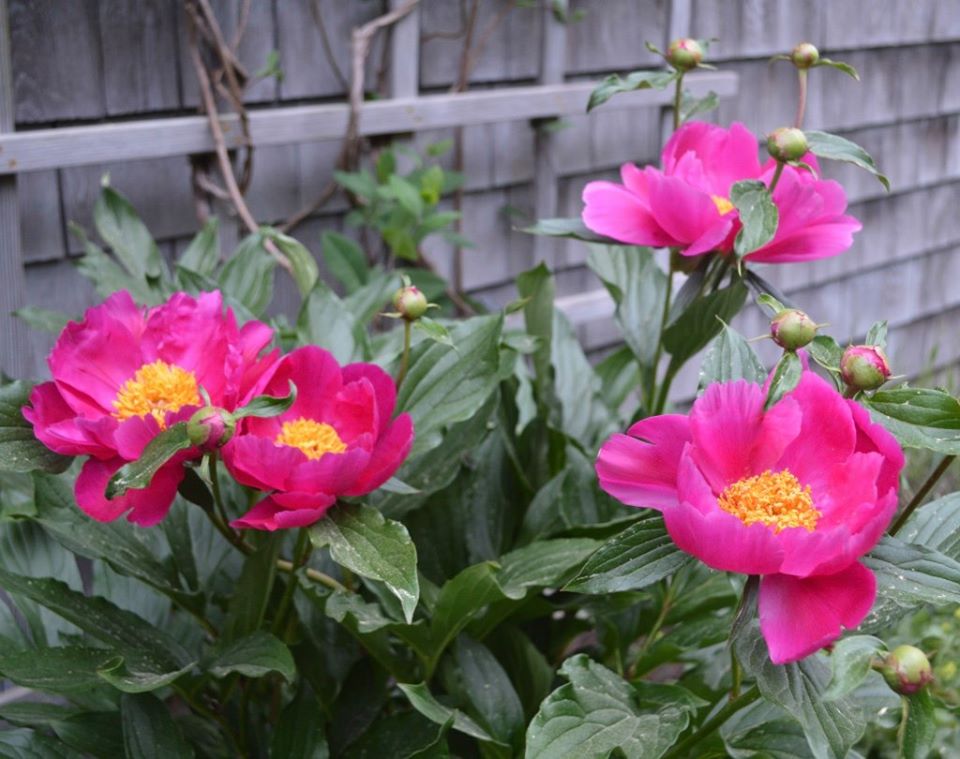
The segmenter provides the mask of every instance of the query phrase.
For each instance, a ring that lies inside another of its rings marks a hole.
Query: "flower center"
[[[158,360],[152,363],[141,366],[132,378],[127,380],[120,389],[113,404],[115,410],[113,415],[121,421],[137,416],[152,415],[162,430],[166,428],[166,414],[190,405],[200,405],[201,400],[199,396],[197,381],[193,373],[178,366]]]
[[[822,513],[813,506],[810,486],[802,487],[794,475],[787,470],[775,473],[768,470],[759,475],[742,479],[728,486],[719,496],[718,503],[723,510],[734,515],[748,526],[758,522],[772,528],[776,534],[787,528],[801,527],[813,532]]]
[[[722,216],[734,210],[735,207],[730,200],[722,196],[716,195],[710,195],[718,211]]]
[[[275,440],[275,444],[297,448],[311,460],[318,459],[327,453],[342,453],[347,447],[336,431],[331,425],[300,417],[298,419],[284,422],[280,433]]]

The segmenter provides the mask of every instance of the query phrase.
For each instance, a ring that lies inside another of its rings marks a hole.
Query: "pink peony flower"
[[[284,357],[263,392],[279,396],[287,395],[291,379],[299,390],[292,407],[276,418],[248,418],[241,420],[236,436],[223,448],[224,462],[238,482],[271,493],[231,525],[235,527],[272,530],[310,525],[320,519],[340,496],[358,496],[371,492],[391,477],[409,453],[413,440],[412,418],[405,413],[392,419],[397,394],[393,380],[380,367],[362,362],[341,367],[329,353],[311,345],[296,350]]]
[[[197,449],[185,451],[158,471],[148,488],[129,491],[120,497],[108,501],[103,493],[110,478],[123,464],[137,459],[153,437],[173,423],[187,420],[203,404],[199,389],[204,388],[214,404],[231,411],[248,399],[254,386],[277,361],[277,352],[261,358],[260,353],[272,338],[272,329],[255,320],[238,329],[231,309],[225,312],[219,292],[202,294],[196,299],[185,293],[175,293],[165,304],[149,309],[138,308],[127,291],[111,294],[102,304],[88,310],[81,321],[66,325],[47,360],[53,379],[34,388],[24,413],[39,440],[52,450],[69,456],[89,456],[76,482],[75,494],[79,507],[98,521],[110,521],[129,511],[128,520],[143,526],[154,525],[165,517],[183,475],[183,461],[201,456]]]
[[[596,464],[601,488],[625,504],[661,510],[669,534],[679,547],[715,569],[761,576],[759,595],[760,625],[774,664],[798,661],[839,637],[842,628],[855,628],[869,612],[876,595],[876,576],[857,560],[877,543],[896,510],[899,476],[904,460],[900,446],[888,431],[870,422],[867,412],[855,402],[842,398],[826,381],[806,370],[798,387],[765,412],[765,389],[745,381],[712,385],[694,404],[689,416],[665,415],[641,420],[624,434],[615,434],[601,447]]]
[[[772,159],[760,166],[757,140],[740,122],[728,129],[702,122],[691,122],[676,130],[662,152],[662,170],[648,166],[641,170],[629,162],[621,167],[622,184],[605,181],[588,182],[583,192],[583,220],[588,229],[629,244],[679,248],[682,255],[695,256],[713,251],[730,252],[740,225],[737,212],[729,197],[731,186],[740,180],[759,179],[769,185],[776,166]],[[786,166],[772,196],[779,211],[779,224],[773,241],[746,256],[751,261],[777,263],[811,260],[839,254],[849,248],[861,224],[855,218],[845,215],[846,197],[838,182],[818,179],[805,169]],[[803,160],[817,169],[816,159],[809,153]]]

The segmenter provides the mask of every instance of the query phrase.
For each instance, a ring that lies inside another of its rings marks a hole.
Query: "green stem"
[[[238,757],[242,755],[238,741],[226,719],[220,714],[212,711],[201,704],[191,695],[187,689],[174,683],[171,687],[194,712],[208,721],[219,724]]]
[[[672,759],[676,757],[687,756],[690,749],[698,744],[708,737],[735,713],[759,698],[760,694],[758,687],[754,685],[738,697],[731,700],[712,717],[702,724],[698,730],[676,745],[661,758],[664,759]]]
[[[956,455],[946,455],[931,473],[899,516],[890,530],[890,535],[895,535],[903,526],[911,515],[929,493],[956,457]]]
[[[398,389],[406,375],[408,368],[411,338],[411,322],[404,319],[404,340],[401,364],[396,381]]]
[[[799,85],[799,89],[798,108],[796,113],[794,126],[799,129],[802,129],[805,112],[807,96],[807,89],[808,71],[803,69],[798,69]]]
[[[777,166],[769,187],[770,194],[772,194],[776,186],[777,185],[785,167],[785,163],[781,161],[777,161]]]
[[[742,680],[742,669],[733,646],[730,647],[731,671],[731,680],[732,682],[730,696],[730,701],[734,700],[740,696],[740,691]]]
[[[684,74],[686,72],[681,71],[676,81],[673,111],[673,128],[675,132],[680,127],[680,115],[682,95],[682,85]]]
[[[301,528],[298,534],[297,540],[293,555],[292,570],[290,576],[287,581],[285,590],[280,602],[276,616],[271,630],[274,635],[279,637],[286,625],[287,619],[297,584],[296,570],[305,564],[312,547],[307,529]]]
[[[308,567],[304,572],[308,579],[323,585],[333,590],[347,592],[347,588],[335,579],[324,573]],[[288,573],[293,573],[295,570],[292,562],[282,559],[278,559],[276,565],[279,570]]]
[[[662,414],[665,408],[670,388],[673,380],[681,367],[675,365],[671,362],[666,371],[662,382],[660,386],[658,397],[652,412],[653,415]]]
[[[658,635],[663,626],[672,607],[675,585],[671,583],[668,577],[663,601],[659,613],[639,650],[634,659],[634,664],[638,663],[649,650],[656,641]]]
[[[667,273],[667,280],[655,354],[652,364],[651,381],[645,390],[646,400],[645,404],[647,411],[651,415],[657,413],[655,409],[655,401],[657,392],[656,381],[656,374],[663,350],[663,336],[669,316],[671,303],[673,282],[673,268],[671,264]]]

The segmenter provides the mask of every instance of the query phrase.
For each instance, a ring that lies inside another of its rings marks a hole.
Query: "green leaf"
[[[690,556],[678,550],[663,526],[662,517],[657,513],[647,511],[640,520],[630,525],[605,543],[591,555],[575,577],[567,585],[565,589],[575,592],[602,594],[640,589],[673,574],[691,561]]]
[[[379,511],[369,506],[339,506],[310,528],[310,539],[316,547],[329,546],[332,559],[339,564],[362,576],[384,582],[400,601],[407,623],[412,622],[420,591],[417,573],[417,552],[405,526],[392,520],[385,519]]]
[[[775,316],[787,308],[779,300],[769,293],[764,292],[757,296],[756,299],[757,304],[761,306],[766,306],[770,311],[771,315]]]
[[[349,238],[339,233],[331,231],[324,231],[321,236],[321,251],[328,268],[335,278],[341,283],[348,294],[356,291],[369,281],[369,272],[364,253],[358,244]]]
[[[273,635],[262,630],[256,630],[247,636],[221,646],[213,651],[211,661],[206,665],[206,669],[219,679],[235,672],[251,678],[262,677],[272,672],[278,673],[288,682],[293,682],[296,673],[296,669],[292,655],[286,645]]]
[[[194,756],[193,751],[185,741],[165,705],[154,696],[148,694],[134,695],[125,694],[121,700],[120,707],[125,755],[129,759],[189,759]]]
[[[16,381],[0,386],[0,471],[13,472],[26,472],[40,470],[57,473],[63,471],[69,466],[71,459],[49,450],[35,437],[33,427],[23,416],[22,408],[28,404],[33,384],[21,381]]]
[[[449,753],[445,736],[452,725],[452,720],[439,726],[416,711],[408,711],[387,716],[374,722],[345,753],[346,759],[383,759],[387,756],[391,759],[447,759]]]
[[[865,398],[863,403],[870,412],[873,421],[882,425],[895,436],[900,444],[905,447],[925,449],[941,453],[945,455],[960,455],[960,433],[954,429],[942,429],[931,427],[923,427],[888,416],[873,408],[870,398]]]
[[[77,752],[58,740],[28,729],[9,729],[0,731],[0,754],[5,759],[84,759],[84,755]]]
[[[82,244],[85,254],[76,261],[78,272],[92,283],[97,293],[101,298],[105,298],[118,291],[127,290],[136,302],[143,305],[157,305],[165,299],[160,292],[151,288],[143,278],[132,276],[104,252],[102,248],[89,240],[83,228],[71,222],[68,226],[71,232]]]
[[[776,206],[773,202],[768,187],[760,180],[744,180],[733,184],[730,191],[730,200],[738,210],[742,227],[735,238],[734,250],[739,259],[744,257],[770,242],[776,234],[779,220],[779,214]]]
[[[400,278],[396,272],[376,272],[371,274],[370,280],[361,287],[343,299],[344,306],[355,318],[358,324],[362,327],[370,323],[377,314],[382,311],[389,302],[392,295],[400,286]]]
[[[276,562],[282,540],[282,534],[271,534],[265,538],[254,553],[246,557],[240,576],[235,585],[222,631],[222,640],[226,643],[232,643],[243,639],[252,634],[262,626],[276,572]],[[295,582],[295,578],[289,577],[287,582]]]
[[[631,686],[611,671],[581,653],[566,660],[559,671],[569,682],[548,695],[528,727],[526,738],[526,759],[561,759],[587,757],[605,757],[617,752],[632,759],[654,759],[661,756],[689,724],[689,710],[676,704],[664,704],[655,711],[645,712],[637,705],[637,694]]]
[[[284,709],[277,724],[271,746],[270,756],[279,759],[329,759],[329,750],[323,728],[323,716],[319,702],[306,684],[302,683],[295,697]]]
[[[496,740],[520,749],[525,723],[523,707],[507,673],[488,648],[466,635],[457,638],[443,674],[446,691],[457,695],[470,706],[483,725]]]
[[[633,91],[640,89],[664,89],[676,80],[678,73],[671,71],[634,71],[623,78],[616,74],[607,77],[592,91],[587,104],[587,112],[603,104],[616,94]]]
[[[549,345],[556,399],[559,403],[559,416],[551,419],[552,423],[574,440],[588,448],[601,437],[611,431],[614,426],[613,414],[600,397],[601,382],[594,370],[568,320],[560,310],[553,309],[553,337]]]
[[[391,193],[403,209],[418,219],[422,214],[424,209],[423,200],[417,187],[405,179],[393,173],[388,179],[387,186],[390,189]]]
[[[746,300],[747,289],[742,281],[738,280],[729,286],[695,301],[664,331],[663,338],[664,347],[673,357],[671,364],[677,368],[707,345],[740,310]]]
[[[815,67],[827,66],[843,72],[857,81],[861,80],[857,71],[852,65],[843,62],[831,60],[831,59],[822,57],[812,66]]]
[[[830,671],[822,655],[817,654],[797,662],[784,665],[774,665],[770,660],[766,644],[760,634],[758,622],[755,620],[745,627],[734,643],[737,655],[745,671],[755,678],[761,693],[765,699],[781,707],[802,726],[811,752],[815,759],[843,759],[862,735],[866,726],[864,714],[852,698],[839,698],[827,702],[824,698]]]
[[[950,394],[940,390],[906,387],[889,390],[881,390],[872,395],[867,402],[872,409],[886,416],[915,426],[946,430],[960,430],[960,402]]]
[[[902,699],[904,709],[906,713],[898,739],[900,754],[904,759],[926,759],[929,755],[937,736],[936,705],[928,689],[923,689],[917,693]]]
[[[218,277],[219,284],[226,294],[242,303],[251,313],[257,316],[263,314],[273,297],[274,272],[277,262],[264,247],[264,235],[259,231],[244,238],[222,268]]]
[[[557,237],[565,237],[584,241],[614,245],[621,245],[619,241],[594,232],[587,228],[580,217],[573,218],[550,218],[538,220],[534,225],[519,230],[529,234]]]
[[[795,352],[784,352],[775,367],[771,380],[765,405],[766,410],[770,408],[787,394],[797,387],[802,377],[803,367],[800,359]]]
[[[847,696],[860,686],[871,671],[871,664],[877,653],[886,650],[884,642],[875,637],[864,635],[856,635],[843,638],[834,645],[829,658],[831,663],[832,672],[828,687],[822,697],[828,701]]]
[[[192,446],[188,435],[186,422],[178,422],[155,436],[147,445],[137,460],[123,465],[110,479],[106,488],[106,497],[110,499],[122,496],[130,489],[143,489],[148,487],[154,476],[175,454]]]
[[[116,659],[116,655],[107,649],[77,646],[60,647],[41,647],[29,650],[11,650],[5,647],[0,652],[0,674],[11,681],[25,687],[42,691],[65,694],[82,693],[98,687],[102,682],[97,673],[97,669]]]
[[[601,381],[600,395],[611,410],[617,410],[623,405],[630,393],[636,390],[640,382],[640,368],[635,360],[633,351],[628,346],[624,346],[610,354],[595,366],[595,370]]]
[[[577,569],[601,545],[598,541],[588,538],[563,538],[559,539],[537,541],[503,555],[500,560],[501,568],[497,579],[509,594],[515,589],[538,588],[555,588],[561,586],[573,570]]]
[[[160,689],[169,685],[185,674],[193,669],[195,663],[191,662],[177,670],[159,672],[151,671],[155,668],[149,666],[145,669],[139,660],[143,657],[137,656],[129,662],[123,657],[115,657],[110,661],[98,668],[97,673],[100,678],[124,693],[144,693]]]
[[[884,629],[903,618],[904,612],[927,604],[942,606],[960,603],[960,563],[937,551],[923,546],[909,544],[891,536],[885,536],[863,560],[864,564],[877,575],[878,597],[870,613],[861,626],[862,630]]]
[[[705,389],[711,384],[744,379],[751,383],[762,384],[766,379],[767,371],[748,341],[738,332],[725,323],[721,332],[710,344],[700,370],[699,386],[701,391]]]
[[[428,317],[424,316],[414,321],[413,328],[421,332],[431,340],[453,347],[454,344],[447,328],[438,322]]]
[[[191,241],[177,261],[178,265],[202,275],[207,276],[212,276],[220,261],[219,220],[215,217],[211,217]]]
[[[886,348],[886,344],[888,328],[886,320],[874,323],[868,331],[864,342],[869,345],[877,346],[883,349]]]
[[[694,98],[689,91],[685,90],[683,94],[682,102],[680,112],[680,119],[681,123],[686,122],[696,115],[714,110],[719,107],[719,98],[716,92],[711,90],[702,98]]]
[[[835,371],[839,371],[840,362],[843,353],[843,349],[833,338],[826,335],[818,335],[813,340],[806,348],[813,360],[821,366],[829,370]]]
[[[54,334],[59,334],[70,321],[70,317],[59,312],[34,306],[26,306],[13,312],[15,316],[22,320],[32,328]]]
[[[94,206],[93,212],[94,222],[98,232],[130,274],[141,280],[148,278],[157,279],[163,274],[160,252],[151,235],[131,204],[121,195],[111,187],[104,187]]]
[[[264,227],[263,232],[265,239],[269,239],[286,258],[292,267],[292,276],[298,288],[301,298],[305,297],[313,288],[319,277],[319,271],[317,263],[312,254],[301,242],[270,227]]]
[[[353,313],[344,303],[322,280],[318,280],[303,302],[297,320],[297,334],[301,343],[319,345],[332,353],[339,363],[344,364],[363,356],[363,347],[366,341],[363,325],[358,322]]]
[[[290,379],[288,395],[281,397],[266,395],[259,395],[250,400],[246,405],[232,412],[233,416],[238,419],[246,417],[269,418],[277,416],[285,412],[292,406],[296,399],[298,391],[294,382]]]
[[[960,493],[952,493],[948,495],[925,504],[911,515],[898,534],[898,538],[906,543],[918,545],[938,551],[955,560],[960,560]]]
[[[102,759],[114,759],[123,753],[119,713],[106,711],[83,712],[74,707],[38,702],[21,701],[10,703],[0,708],[0,717],[10,723],[17,726],[50,728],[63,743],[84,754]],[[30,758],[52,755],[34,754]],[[9,731],[3,731],[5,735],[9,735]],[[0,751],[5,757],[10,756]]]
[[[444,725],[452,719],[452,726],[455,730],[484,742],[496,742],[493,737],[473,720],[461,711],[443,705],[431,694],[426,683],[410,684],[398,683],[398,687],[407,697],[414,708],[429,720],[439,725]]]
[[[880,172],[873,159],[864,149],[855,143],[837,135],[814,130],[805,131],[810,151],[818,157],[850,163],[873,174],[889,192],[890,186],[888,178]]]
[[[378,186],[376,180],[366,170],[358,172],[352,172],[334,171],[333,175],[335,180],[339,184],[351,193],[361,198],[371,201],[376,194]]]
[[[660,323],[662,318],[668,278],[657,264],[649,249],[623,246],[603,246],[592,243],[587,263],[588,267],[600,278],[616,304],[615,314],[625,341],[641,364],[649,367],[655,359]]]
[[[456,348],[436,342],[422,341],[411,350],[409,369],[398,394],[397,410],[410,412],[417,435],[410,456],[418,455],[441,444],[443,428],[470,418],[481,408],[498,383],[499,355],[498,347],[503,321],[502,315],[474,317],[459,323],[449,332]]]

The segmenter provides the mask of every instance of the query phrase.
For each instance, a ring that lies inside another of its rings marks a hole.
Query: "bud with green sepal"
[[[400,317],[408,321],[415,321],[424,315],[430,307],[426,297],[416,286],[409,285],[399,289],[395,294],[393,300],[393,305]]]
[[[812,43],[806,42],[801,42],[795,46],[790,55],[790,59],[796,68],[803,70],[808,69],[816,65],[820,58],[819,50]]]
[[[689,71],[701,65],[704,53],[703,48],[697,40],[689,38],[679,38],[670,43],[665,56],[667,62],[679,71]]]
[[[808,152],[809,148],[805,134],[801,129],[790,127],[782,127],[773,131],[767,138],[767,151],[777,162],[797,162]]]
[[[197,446],[205,450],[213,450],[222,446],[230,440],[236,430],[236,418],[224,409],[213,406],[205,406],[194,413],[187,423],[187,435],[192,445]]]
[[[840,361],[840,371],[843,381],[852,391],[873,390],[883,385],[892,376],[888,360],[883,350],[879,346],[864,345],[848,346],[844,351]]]
[[[934,680],[933,670],[927,657],[921,649],[908,645],[901,645],[894,649],[880,664],[878,668],[889,686],[895,691],[903,695],[912,695],[923,689]]]
[[[778,346],[789,351],[794,351],[807,345],[816,337],[818,326],[806,313],[797,309],[782,309],[770,322],[770,333],[773,340]]]

